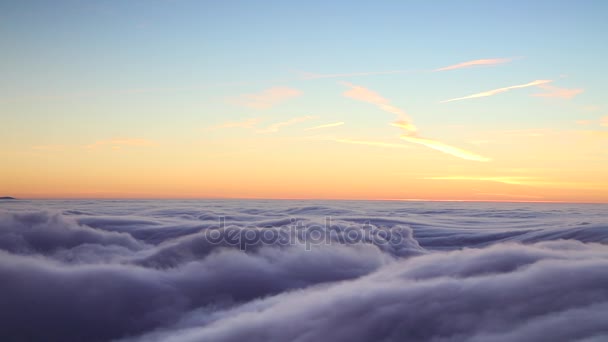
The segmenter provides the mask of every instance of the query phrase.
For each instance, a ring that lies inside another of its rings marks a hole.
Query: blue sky
[[[401,69],[426,70],[484,56],[524,57],[517,69],[508,73],[511,77],[526,76],[531,70],[549,77],[560,71],[585,80],[600,81],[597,68],[606,52],[604,33],[608,28],[604,15],[608,5],[601,1],[429,1],[392,1],[373,3],[345,1],[324,2],[242,1],[181,1],[37,1],[5,2],[1,5],[3,27],[0,38],[5,49],[3,69],[26,89],[32,86],[27,74],[39,77],[38,87],[48,86],[56,76],[54,85],[59,88],[104,87],[149,86],[157,83],[161,87],[253,81],[263,83],[290,76],[290,70],[304,69],[311,72],[330,73]]]
[[[392,1],[370,2],[336,1],[163,1],[5,1],[0,4],[0,43],[3,48],[0,85],[0,109],[3,115],[8,156],[22,155],[34,146],[80,146],[113,139],[146,139],[162,145],[175,144],[186,150],[201,139],[228,140],[244,137],[242,130],[207,130],[225,123],[258,120],[257,128],[244,134],[253,139],[260,126],[310,116],[310,126],[344,121],[344,128],[311,132],[293,132],[296,122],[282,127],[275,136],[300,139],[321,138],[399,140],[399,134],[387,124],[395,118],[373,103],[356,101],[344,95],[346,83],[373,91],[409,117],[426,137],[432,136],[470,150],[470,141],[481,141],[499,130],[600,131],[600,122],[608,113],[604,85],[608,4],[603,1]],[[517,88],[489,97],[447,103],[443,101],[538,80],[551,80],[551,89],[577,92],[567,98],[529,96],[542,92],[536,87]],[[263,109],[243,105],[243,98],[263,94],[270,89],[290,89],[299,93]],[[436,72],[440,68],[488,58],[504,62]],[[492,146],[478,146],[482,154],[492,154]]]

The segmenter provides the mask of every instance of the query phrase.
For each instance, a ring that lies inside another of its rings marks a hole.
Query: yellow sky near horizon
[[[236,128],[243,131],[242,137],[225,139],[220,136],[203,138],[195,142],[181,143],[116,140],[80,146],[37,146],[25,152],[3,151],[2,156],[15,167],[0,169],[3,195],[25,198],[300,198],[323,199],[405,199],[444,200],[529,201],[608,202],[608,182],[603,168],[579,167],[585,165],[603,164],[605,153],[597,139],[605,139],[583,131],[562,132],[558,131],[528,132],[500,131],[488,133],[471,146],[482,152],[492,151],[492,162],[477,162],[455,157],[415,144],[404,144],[398,138],[375,141],[336,139],[325,136],[296,137],[267,135],[254,132],[247,128]],[[302,125],[298,129],[304,133],[311,125]]]

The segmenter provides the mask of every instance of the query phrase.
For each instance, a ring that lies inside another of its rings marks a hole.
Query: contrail
[[[535,86],[552,82],[552,80],[536,80],[526,84],[512,86],[501,88],[496,89],[462,97],[442,101],[439,103],[444,103],[463,100],[477,98],[490,96],[509,91],[509,90],[528,87]]]

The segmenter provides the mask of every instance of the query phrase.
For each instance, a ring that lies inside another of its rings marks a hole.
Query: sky
[[[3,139],[0,149],[0,195],[27,198],[268,198],[608,202],[608,104],[606,80],[608,5],[605,1],[394,1],[363,2],[343,1],[70,1],[0,1],[0,133]]]

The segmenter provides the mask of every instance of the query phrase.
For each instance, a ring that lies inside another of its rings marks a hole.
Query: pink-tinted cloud
[[[600,125],[603,126],[608,127],[608,116],[603,117],[600,121]]]
[[[313,116],[304,116],[302,117],[298,117],[285,121],[276,123],[271,125],[264,129],[256,131],[258,132],[256,133],[273,133],[277,132],[282,128],[288,126],[289,126],[310,120],[316,118]]]
[[[546,90],[546,92],[534,94],[532,96],[540,97],[553,98],[570,99],[583,92],[583,89],[570,89],[557,87],[546,84],[542,84],[537,87]]]
[[[489,66],[507,63],[513,60],[512,58],[497,58],[493,59],[481,59],[464,62],[440,68],[434,70],[435,72],[467,68],[478,66]]]
[[[267,109],[293,98],[300,96],[302,92],[296,89],[285,87],[274,87],[255,94],[246,94],[239,97],[236,102],[247,107],[255,109]]]
[[[474,94],[462,97],[441,101],[441,103],[445,103],[450,102],[476,98],[485,97],[491,96],[509,91],[509,90],[529,87],[543,85],[552,82],[552,80],[536,80],[525,84],[510,86]]]

